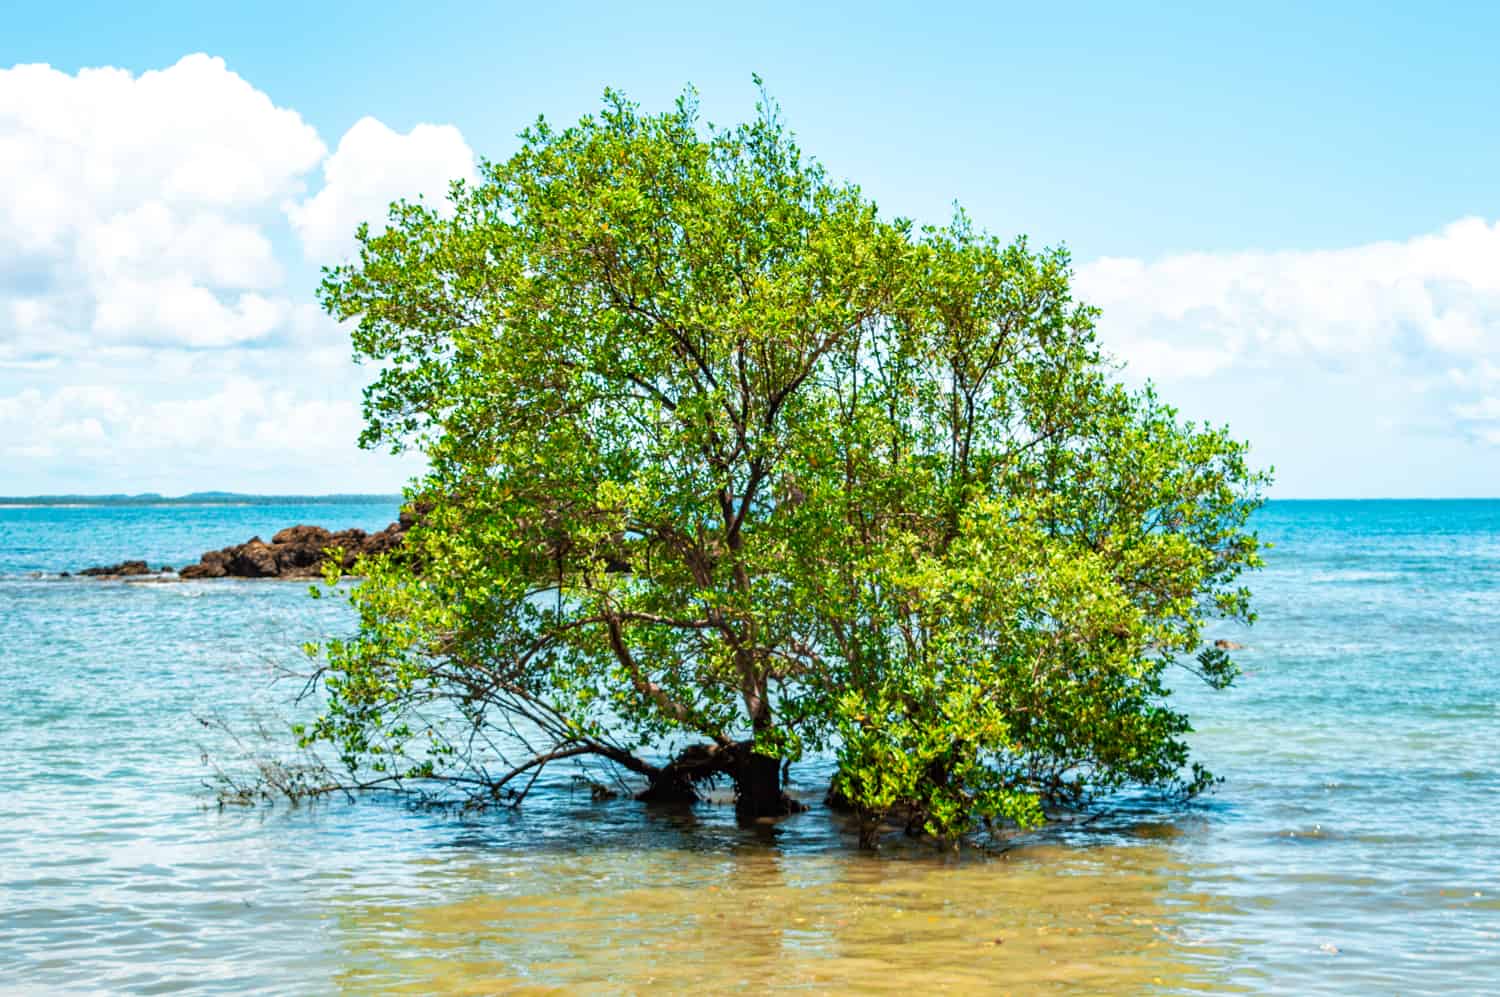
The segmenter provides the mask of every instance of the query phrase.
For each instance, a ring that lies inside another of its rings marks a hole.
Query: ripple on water
[[[851,853],[851,834],[820,808],[771,828],[740,830],[725,806],[666,812],[569,793],[561,774],[522,811],[469,816],[413,811],[388,801],[223,813],[205,805],[201,748],[223,751],[193,717],[214,710],[245,722],[284,719],[289,690],[269,681],[277,664],[296,663],[298,642],[348,625],[338,600],[308,601],[301,586],[202,583],[136,586],[14,577],[140,555],[168,563],[299,520],[384,525],[394,507],[136,513],[131,522],[100,528],[88,510],[0,511],[0,527],[26,536],[23,553],[0,551],[1,762],[12,775],[0,827],[0,991],[421,992],[712,990],[800,987],[811,990],[1391,993],[1467,993],[1500,976],[1500,645],[1500,503],[1368,504],[1273,505],[1261,518],[1262,533],[1278,541],[1268,571],[1255,581],[1261,619],[1240,656],[1252,673],[1225,695],[1180,682],[1201,759],[1227,780],[1215,796],[1183,810],[1137,795],[1114,800],[1104,818],[1016,838],[1002,857],[942,857],[899,842],[880,859]],[[816,800],[827,762],[799,766],[800,791]]]

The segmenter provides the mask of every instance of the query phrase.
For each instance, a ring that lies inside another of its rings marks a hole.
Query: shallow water
[[[1239,687],[1221,694],[1183,683],[1199,757],[1227,781],[1209,800],[1184,810],[1128,799],[1088,826],[1056,826],[1018,840],[1004,855],[947,857],[902,847],[873,858],[853,852],[851,836],[820,807],[770,828],[739,829],[725,805],[667,812],[572,792],[560,774],[520,812],[465,816],[413,811],[391,801],[221,811],[211,804],[201,752],[223,757],[228,746],[195,718],[217,714],[245,731],[260,717],[279,732],[293,688],[271,680],[301,641],[348,625],[337,600],[309,601],[301,584],[229,581],[142,585],[30,576],[134,557],[181,565],[202,551],[303,521],[376,529],[394,517],[391,505],[0,510],[0,769],[8,774],[0,823],[0,992],[589,992],[787,987],[809,991],[1405,993],[1500,992],[1500,502],[1273,503],[1258,518],[1262,534],[1277,543],[1255,585],[1261,619],[1253,630],[1218,633],[1247,644]],[[824,772],[815,763],[793,770],[801,792],[815,800]]]

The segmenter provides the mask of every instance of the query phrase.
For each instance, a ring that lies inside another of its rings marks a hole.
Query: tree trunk
[[[747,741],[739,746],[740,750],[731,774],[735,784],[737,818],[743,821],[765,818],[775,818],[802,811],[805,807],[785,794],[782,783],[782,764],[779,758],[753,752]]]
[[[785,805],[786,799],[782,791],[780,761],[773,757],[752,752],[747,745],[740,753],[731,773],[735,783],[736,813],[741,820],[783,816],[789,812]]]

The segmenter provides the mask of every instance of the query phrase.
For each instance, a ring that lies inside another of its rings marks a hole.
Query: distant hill
[[[257,495],[219,491],[202,491],[174,497],[163,496],[157,493],[89,495],[72,495],[0,496],[0,505],[73,505],[106,506],[161,505],[270,505],[311,503],[324,504],[358,504],[380,502],[401,502],[402,496],[394,494],[269,495]]]

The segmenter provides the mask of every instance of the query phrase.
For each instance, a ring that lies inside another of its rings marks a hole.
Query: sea
[[[757,992],[1500,994],[1500,501],[1272,501],[1255,517],[1269,563],[1250,578],[1260,619],[1252,628],[1219,626],[1210,635],[1243,644],[1237,685],[1216,693],[1182,671],[1173,694],[1195,720],[1194,753],[1224,782],[1188,806],[1135,792],[990,848],[944,852],[899,841],[873,855],[856,851],[851,830],[818,803],[828,763],[815,758],[792,768],[793,787],[812,809],[772,825],[741,828],[724,800],[669,810],[594,796],[558,772],[516,808],[464,814],[383,798],[221,807],[214,776],[291,746],[287,727],[310,708],[297,702],[301,642],[348,631],[352,614],[341,599],[310,599],[306,584],[274,581],[109,581],[76,577],[80,568],[135,558],[180,567],[207,551],[298,523],[377,530],[397,515],[390,500],[4,506],[0,520],[0,993],[522,993]]]

